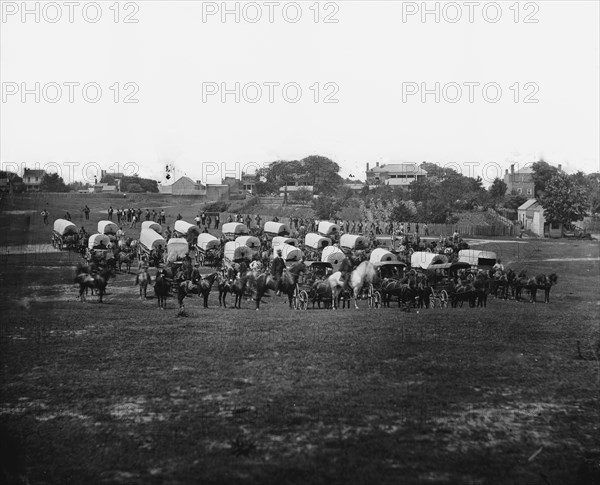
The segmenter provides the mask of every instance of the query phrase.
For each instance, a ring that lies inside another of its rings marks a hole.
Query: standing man
[[[206,213],[204,210],[201,215],[201,220],[202,226],[205,226],[206,224]]]
[[[220,222],[220,215],[218,212],[215,217],[215,229],[218,229]]]
[[[122,213],[120,208],[117,208],[116,214],[117,218],[118,225],[119,224],[121,223],[121,215]]]
[[[271,268],[271,275],[275,283],[275,288],[277,296],[281,296],[280,284],[282,275],[285,268],[286,267],[285,262],[282,257],[282,249],[277,249],[277,255],[274,259]]]
[[[207,220],[206,218],[207,225],[207,229],[211,229],[210,228],[212,222],[212,219],[210,215],[207,215]]]
[[[201,222],[201,217],[197,214],[194,219],[198,228],[200,228]]]
[[[86,204],[83,211],[84,211],[86,221],[87,220],[89,220],[90,209]]]
[[[425,235],[425,236],[429,236],[429,231],[427,223],[426,225],[425,223],[423,227]]]
[[[43,221],[45,225],[48,225],[48,221],[49,213],[45,208],[44,210],[42,210],[41,214],[43,218]]]
[[[113,219],[113,209],[111,205],[108,210],[108,220],[112,221]]]

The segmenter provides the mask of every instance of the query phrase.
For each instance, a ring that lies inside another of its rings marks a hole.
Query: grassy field
[[[139,300],[134,275],[120,274],[109,286],[104,304],[78,302],[72,279],[77,257],[72,253],[21,252],[18,245],[48,243],[50,234],[33,211],[28,225],[26,203],[0,214],[2,232],[0,260],[0,360],[2,367],[0,403],[0,431],[3,480],[9,483],[54,484],[322,483],[467,484],[592,484],[600,464],[600,370],[591,346],[599,339],[600,312],[599,297],[600,252],[597,242],[555,241],[470,241],[473,247],[495,250],[506,265],[533,273],[554,271],[560,276],[548,305],[490,299],[487,309],[432,309],[406,314],[396,308],[368,310],[362,301],[360,310],[329,310],[288,311],[285,300],[272,295],[259,313],[246,301],[241,310],[219,309],[216,294],[210,294],[209,309],[203,309],[198,298],[186,301],[187,317],[177,317],[176,302],[171,299],[167,311],[157,310],[155,299]],[[92,214],[98,221],[100,206]],[[57,205],[50,212],[65,210]]]

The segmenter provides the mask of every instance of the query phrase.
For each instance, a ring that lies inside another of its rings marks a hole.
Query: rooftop
[[[427,175],[427,172],[419,167],[416,163],[399,163],[397,164],[386,164],[379,166],[374,167],[369,170],[369,172],[379,173],[384,172],[393,172],[410,173],[420,175]]]
[[[526,210],[530,208],[538,202],[537,199],[530,199],[528,200],[520,206],[519,205],[518,210]]]

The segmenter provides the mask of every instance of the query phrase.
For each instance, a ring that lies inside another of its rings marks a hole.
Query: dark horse
[[[80,272],[75,278],[75,282],[79,284],[79,299],[84,302],[85,298],[85,293],[87,289],[98,290],[99,298],[99,302],[102,303],[103,299],[109,279],[115,276],[114,268],[110,267],[105,267],[97,273],[92,273]]]
[[[197,294],[203,296],[203,304],[204,308],[208,308],[208,298],[213,285],[219,274],[215,272],[201,279],[195,285],[191,280],[186,280],[178,284],[178,300],[180,313],[184,311],[184,298],[190,294]]]
[[[290,268],[284,270],[279,282],[279,290],[287,295],[288,297],[290,309],[293,309],[293,299],[297,284],[300,274],[306,273],[307,269],[306,265],[302,262],[298,262],[293,264]],[[273,290],[277,289],[277,281],[270,275],[266,273],[263,273],[256,278],[256,310],[259,310],[262,297],[266,294],[269,289]]]
[[[235,279],[235,271],[231,268],[231,274],[225,275],[220,274],[217,279],[218,283],[219,299],[219,306],[227,307],[226,304],[226,297],[228,293],[232,292],[232,286]]]
[[[234,308],[241,309],[241,302],[247,290],[249,280],[253,278],[251,270],[239,275],[233,282],[229,284],[230,291],[235,297]]]
[[[171,281],[166,277],[164,269],[158,271],[155,280],[154,288],[155,294],[157,298],[158,303],[158,307],[162,309],[166,309],[167,305],[167,299],[171,285]]]

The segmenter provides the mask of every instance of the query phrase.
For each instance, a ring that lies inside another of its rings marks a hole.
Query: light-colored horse
[[[341,292],[348,286],[352,289],[355,307],[355,309],[359,309],[357,301],[364,286],[372,283],[376,276],[376,270],[372,263],[368,261],[364,261],[351,273],[349,283],[342,278],[342,273],[338,271],[332,274],[327,280],[332,290],[332,297],[333,309],[337,309],[338,300]]]

